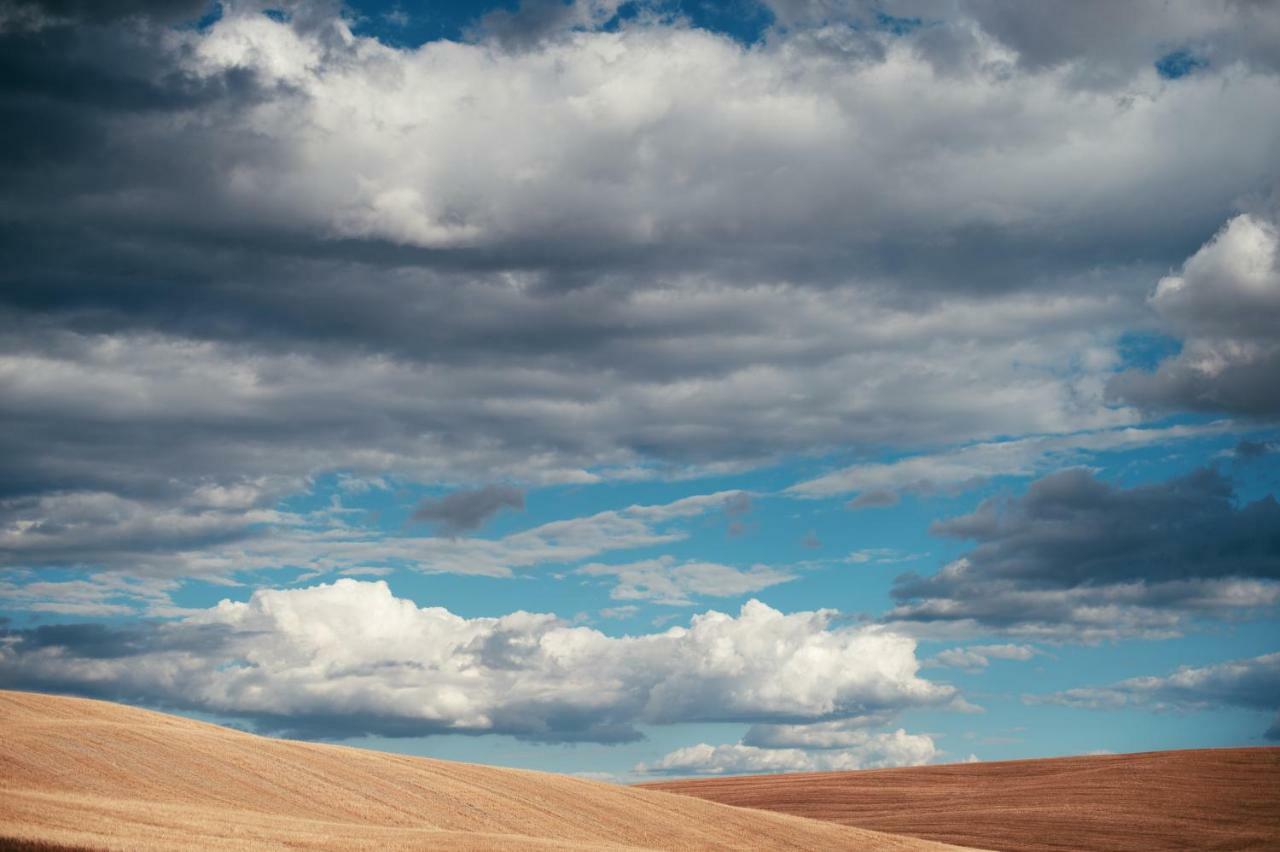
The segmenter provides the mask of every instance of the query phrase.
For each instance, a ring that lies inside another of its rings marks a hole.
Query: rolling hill
[[[708,800],[964,845],[1030,852],[1090,850],[1205,850],[1280,849],[1280,748],[1245,748],[1160,752],[936,766],[866,771],[698,779],[642,785],[648,789],[678,792]]]
[[[548,774],[427,759],[335,746],[271,739],[182,718],[99,701],[0,690],[0,848],[223,849],[299,848],[366,849],[426,848],[439,849],[849,849],[912,852],[952,848],[937,843],[780,814],[735,808],[691,797]]]

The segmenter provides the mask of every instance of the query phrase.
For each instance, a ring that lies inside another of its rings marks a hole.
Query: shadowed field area
[[[677,792],[708,800],[965,845],[1004,850],[1205,850],[1280,849],[1280,747],[1179,751],[937,766],[868,771],[718,778],[642,785],[647,789]]]
[[[264,738],[210,724],[99,701],[0,690],[0,849],[110,848],[115,849],[405,848],[458,849],[851,849],[905,852],[948,849],[940,844],[784,815],[734,808],[689,797],[547,774],[426,759],[341,747]]]

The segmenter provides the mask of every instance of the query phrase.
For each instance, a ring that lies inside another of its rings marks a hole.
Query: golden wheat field
[[[274,848],[504,850],[547,849],[632,849],[943,850],[943,844],[787,815],[731,807],[691,797],[541,773],[419,758],[344,747],[271,739],[182,718],[99,701],[0,690],[0,848],[187,849],[269,849]]]
[[[1032,852],[1087,850],[1211,850],[1280,849],[1280,748],[1236,748],[1093,756],[861,771],[706,779],[643,785],[649,789],[678,792],[720,802],[965,845]]]

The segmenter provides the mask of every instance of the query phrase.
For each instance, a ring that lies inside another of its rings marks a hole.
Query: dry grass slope
[[[1280,747],[1159,752],[852,772],[743,777],[660,783],[644,787],[688,794],[710,800],[965,845],[1031,852],[1090,850],[1211,850],[1280,849]]]
[[[779,849],[942,850],[940,844],[778,814],[732,808],[694,798],[546,774],[408,757],[341,747],[269,739],[195,721],[97,701],[0,690],[0,849],[252,849],[275,848],[396,849]]]

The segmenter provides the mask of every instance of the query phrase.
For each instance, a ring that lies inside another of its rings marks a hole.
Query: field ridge
[[[927,766],[908,768],[667,781],[641,785],[647,789],[676,792],[709,800],[958,844],[1027,852],[1186,850],[1280,849],[1280,747],[1259,747],[1166,751]]]
[[[421,758],[347,747],[272,739],[189,719],[102,701],[0,690],[0,847],[35,849],[270,849],[274,848],[495,850],[724,849],[858,849],[873,852],[942,852],[952,846],[781,814],[735,808],[684,796],[552,774]]]

